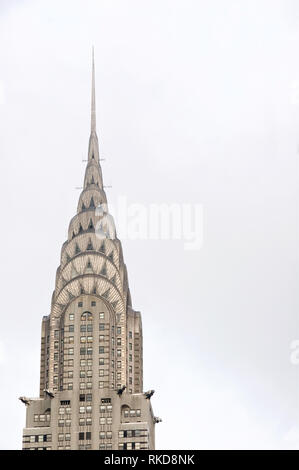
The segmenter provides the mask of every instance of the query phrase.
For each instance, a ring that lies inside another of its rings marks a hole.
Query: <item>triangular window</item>
[[[95,206],[93,197],[91,197],[89,208],[95,208]]]
[[[90,240],[87,247],[88,252],[89,251],[92,251],[93,250],[93,246]]]
[[[75,254],[79,254],[81,251],[77,243],[75,249]]]

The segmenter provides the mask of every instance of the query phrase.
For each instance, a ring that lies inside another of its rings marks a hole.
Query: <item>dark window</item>
[[[60,403],[62,405],[70,405],[71,401],[70,403],[70,400],[61,400]]]
[[[102,398],[101,401],[102,404],[109,403],[111,403],[111,398]]]
[[[86,353],[86,348],[80,348],[80,355],[85,355]]]
[[[102,354],[104,353],[104,348],[105,347],[101,346],[99,348],[99,353]]]
[[[90,440],[91,438],[91,432],[86,432],[86,440]]]
[[[92,301],[91,304],[91,306],[96,306],[96,301]]]
[[[103,330],[105,330],[105,324],[104,323],[100,323],[99,325],[99,329],[102,331]]]
[[[74,332],[74,325],[69,325],[69,332]]]
[[[79,440],[84,440],[84,432],[79,432]]]
[[[84,402],[85,400],[85,394],[80,394],[79,396],[79,400],[80,402]]]
[[[83,302],[81,301],[79,302],[78,303],[78,307],[83,307]]]

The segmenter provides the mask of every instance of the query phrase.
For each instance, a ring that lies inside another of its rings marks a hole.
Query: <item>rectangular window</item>
[[[121,333],[121,327],[117,327],[117,335],[120,335]]]
[[[91,440],[91,432],[86,432],[86,440]]]
[[[65,439],[66,441],[70,441],[71,440],[71,436],[68,432],[66,435],[65,433]]]
[[[112,411],[112,405],[107,405],[107,411],[110,412]]]
[[[93,406],[90,405],[86,406],[86,411],[87,413],[91,413],[92,411],[92,407]]]
[[[74,349],[73,348],[69,348],[68,351],[68,355],[73,355],[74,353]]]
[[[61,400],[60,403],[60,405],[64,406],[69,405],[70,405],[71,401],[69,400]]]
[[[79,401],[81,402],[85,402],[85,394],[80,394],[79,397]]]
[[[111,417],[107,417],[107,424],[110,425],[112,424],[112,418]]]
[[[69,315],[69,320],[72,321],[74,320],[74,315],[75,314],[71,313]]]
[[[86,425],[91,425],[92,423],[92,418],[88,417],[87,419],[86,417]]]
[[[101,439],[105,439],[105,432],[100,432],[99,435],[100,440]]]
[[[104,348],[105,347],[101,346],[99,348],[99,354],[104,354]]]
[[[74,325],[69,325],[69,332],[74,332]]]
[[[68,362],[68,366],[71,367],[73,366],[73,359],[69,359]]]
[[[106,423],[106,418],[104,417],[100,417],[99,423],[101,424],[99,425],[105,425]]]
[[[71,420],[70,419],[66,419],[65,422],[66,427],[70,427],[71,425]]]
[[[64,439],[64,434],[58,434],[58,441],[63,441]]]
[[[105,330],[105,324],[104,323],[100,323],[99,326],[99,330],[101,331]]]
[[[79,440],[84,440],[84,432],[79,432]]]
[[[87,348],[87,355],[92,355],[92,348]]]
[[[117,349],[117,357],[121,357],[121,349]]]
[[[86,353],[86,348],[80,348],[80,355],[85,355]]]
[[[106,411],[106,406],[102,405],[100,407],[100,412],[102,413]]]
[[[104,382],[100,381],[99,384],[99,388],[104,388]]]
[[[83,418],[79,418],[79,425],[82,425],[80,426],[85,425],[85,419]]]
[[[84,324],[80,325],[80,332],[86,332],[86,326],[87,325]]]
[[[136,416],[139,417],[141,416],[141,411],[142,410],[138,409],[136,411]]]
[[[104,358],[100,358],[99,361],[99,365],[104,365]]]
[[[80,407],[79,408],[79,412],[80,414],[85,413],[85,408],[86,407],[82,406]]]
[[[105,370],[101,369],[99,371],[99,376],[104,376],[104,371]]]
[[[88,324],[87,327],[87,332],[92,332],[93,330],[93,325],[92,324]]]
[[[80,342],[82,343],[86,343],[86,337],[85,336],[81,336],[80,338]]]
[[[132,339],[132,331],[129,331],[129,339]]]
[[[86,360],[85,359],[81,359],[80,361],[80,365],[81,367],[85,367],[86,364]]]
[[[99,318],[102,319],[106,318],[105,317],[104,312],[100,312],[99,314]]]
[[[104,335],[100,335],[99,337],[99,341],[102,342],[104,341]]]
[[[96,306],[96,301],[91,301],[91,306]]]
[[[78,302],[78,307],[83,307],[83,302],[81,301]]]
[[[93,337],[92,336],[88,336],[87,339],[87,341],[88,343],[92,343],[93,341]]]
[[[54,338],[59,338],[59,330],[55,330],[54,333]]]
[[[87,402],[91,402],[92,400],[92,394],[90,393],[89,392],[86,396],[86,400]]]
[[[107,431],[106,435],[107,439],[112,439],[112,432],[111,431]]]

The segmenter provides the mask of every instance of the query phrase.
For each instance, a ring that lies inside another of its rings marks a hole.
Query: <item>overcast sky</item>
[[[21,448],[22,429],[25,424],[25,408],[18,400],[19,395],[38,396],[41,317],[48,314],[62,243],[66,240],[69,221],[76,211],[79,191],[74,188],[82,186],[89,134],[91,46],[95,45],[98,132],[104,180],[109,201],[114,204],[119,196],[126,196],[129,203],[175,203],[203,204],[204,216],[204,243],[200,251],[185,251],[182,241],[122,241],[134,307],[142,312],[144,336],[144,388],[157,390],[152,400],[155,414],[164,420],[156,428],[157,449],[228,448],[299,448],[299,367],[290,363],[290,342],[299,338],[298,293],[299,4],[294,0],[53,0],[0,0],[0,79],[1,321],[0,340],[1,406],[0,448]]]

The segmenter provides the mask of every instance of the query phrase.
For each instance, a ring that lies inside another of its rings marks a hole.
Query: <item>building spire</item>
[[[91,105],[91,133],[96,132],[96,113],[95,94],[95,73],[94,54],[94,45],[92,48],[92,86]]]

